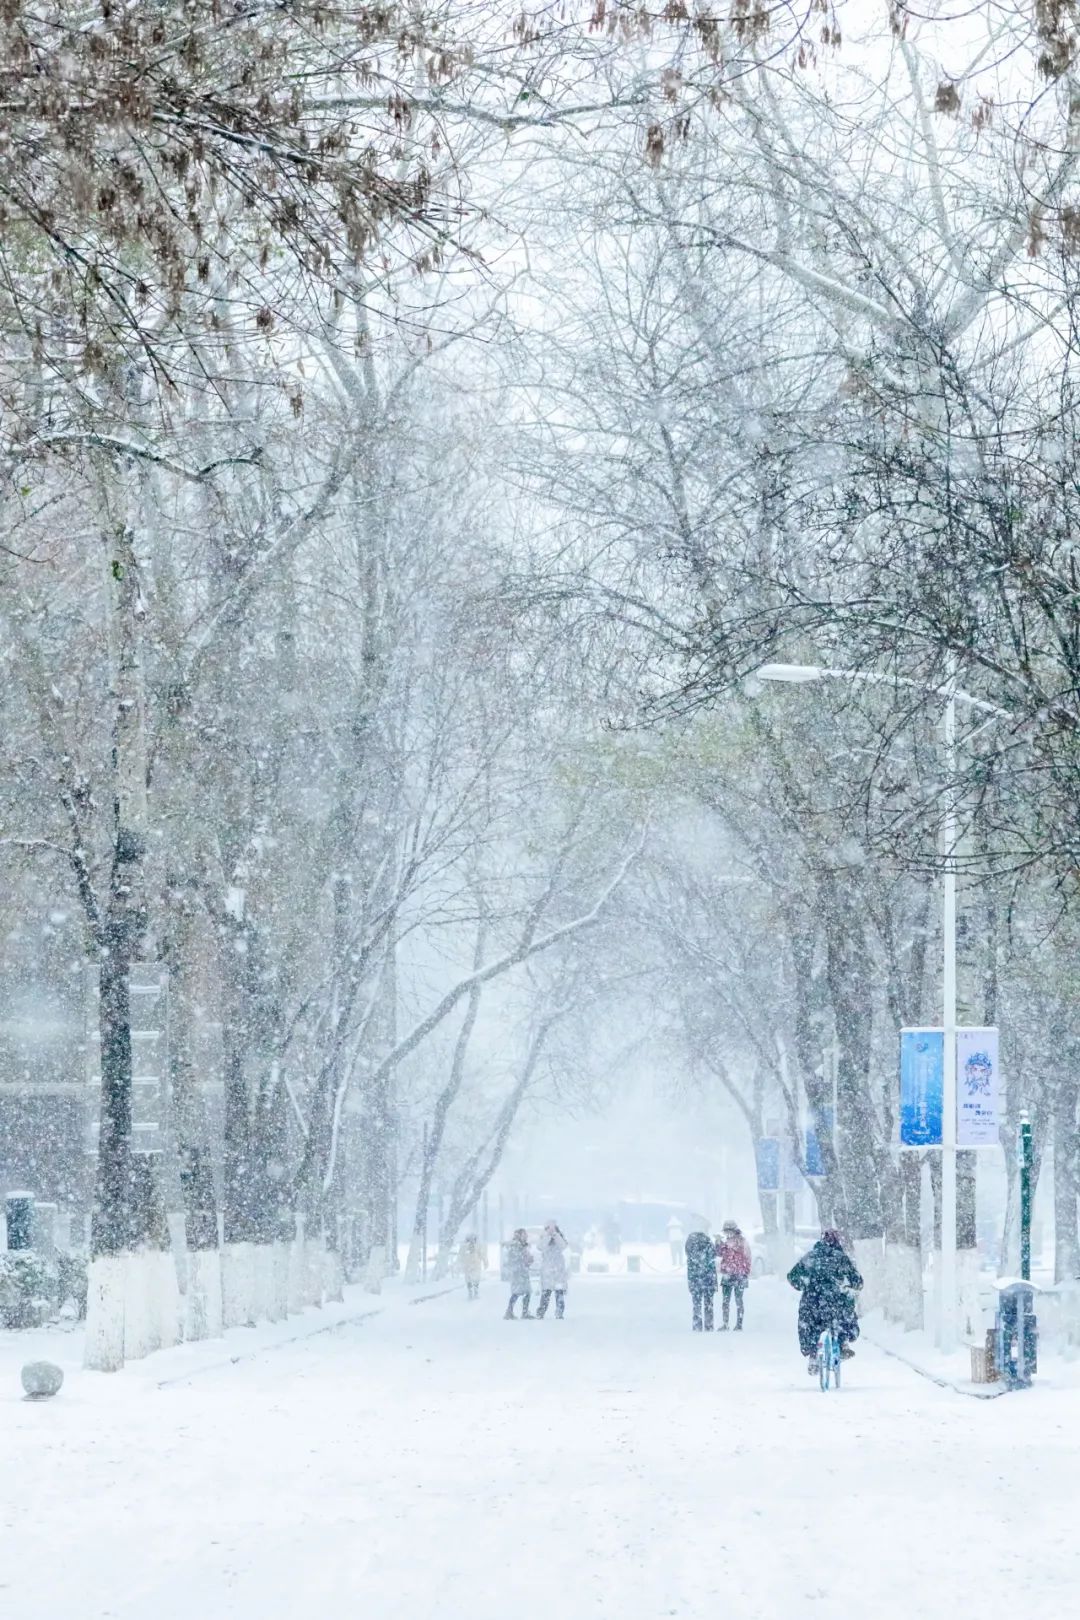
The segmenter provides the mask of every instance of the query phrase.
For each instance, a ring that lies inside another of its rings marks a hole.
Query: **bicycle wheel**
[[[826,1330],[820,1337],[818,1351],[818,1366],[820,1387],[823,1392],[829,1390],[833,1364],[833,1341],[830,1333]]]

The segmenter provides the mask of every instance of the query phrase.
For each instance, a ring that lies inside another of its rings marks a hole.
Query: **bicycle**
[[[820,1385],[823,1392],[828,1391],[830,1387],[840,1388],[841,1378],[842,1344],[838,1326],[834,1321],[825,1328],[819,1338],[816,1361]]]

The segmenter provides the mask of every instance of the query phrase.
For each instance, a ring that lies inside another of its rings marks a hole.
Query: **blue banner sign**
[[[900,1035],[900,1142],[903,1147],[941,1146],[942,1141],[944,1032],[939,1029],[904,1029]]]
[[[813,1125],[808,1125],[806,1129],[805,1150],[806,1173],[808,1177],[823,1177],[826,1172],[819,1129]],[[820,1124],[826,1136],[831,1140],[834,1134],[834,1110],[830,1107],[820,1110]]]
[[[778,1192],[780,1184],[780,1143],[776,1137],[760,1139],[755,1145],[758,1188],[764,1192]]]

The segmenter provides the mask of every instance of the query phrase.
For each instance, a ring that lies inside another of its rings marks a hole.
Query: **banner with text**
[[[999,1062],[999,1041],[997,1028],[962,1028],[957,1031],[957,1145],[961,1148],[996,1146],[1000,1143],[999,1128],[1003,1121],[1005,1102]]]
[[[942,1142],[943,1102],[944,1033],[941,1029],[905,1029],[900,1032],[900,1141],[902,1147],[940,1146]]]

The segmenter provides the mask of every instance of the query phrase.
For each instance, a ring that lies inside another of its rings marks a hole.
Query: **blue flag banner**
[[[780,1190],[786,1193],[797,1193],[805,1184],[803,1174],[799,1167],[795,1149],[790,1139],[785,1135],[782,1145],[780,1173]]]
[[[941,1146],[942,1141],[944,1032],[939,1029],[906,1029],[901,1031],[900,1070],[900,1142],[903,1147]]]
[[[755,1145],[758,1187],[761,1192],[778,1192],[780,1180],[780,1144],[778,1138],[762,1138]]]
[[[806,1173],[808,1177],[823,1177],[826,1173],[819,1129],[813,1125],[808,1125],[806,1129],[805,1150]],[[822,1127],[830,1140],[834,1134],[834,1112],[831,1107],[821,1110],[820,1118]]]

